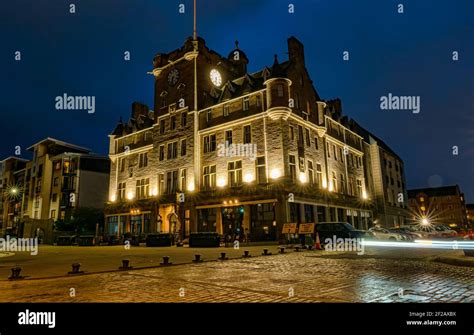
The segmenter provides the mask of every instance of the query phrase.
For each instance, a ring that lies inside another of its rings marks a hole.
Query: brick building
[[[126,122],[120,121],[110,136],[109,156],[111,160],[109,202],[106,208],[106,223],[109,235],[128,233],[140,235],[152,232],[169,232],[185,238],[190,232],[215,231],[221,234],[246,234],[253,240],[278,240],[283,223],[291,222],[346,221],[361,229],[371,226],[374,208],[366,174],[367,146],[363,136],[351,128],[342,114],[342,105],[339,99],[323,101],[316,90],[305,66],[304,46],[292,36],[288,41],[288,60],[280,62],[275,55],[272,65],[253,73],[247,72],[248,58],[238,45],[225,57],[208,48],[202,38],[186,40],[181,48],[166,54],[157,54],[153,60],[153,74],[155,78],[154,110],[140,103],[133,103],[131,118]]]
[[[431,224],[443,224],[457,230],[464,230],[468,228],[467,212],[464,197],[458,185],[449,186],[434,188],[425,188],[408,190],[409,203],[409,207],[412,213],[411,219],[418,221],[422,218],[427,218]]]
[[[466,204],[467,217],[469,226],[470,229],[474,229],[474,204]]]

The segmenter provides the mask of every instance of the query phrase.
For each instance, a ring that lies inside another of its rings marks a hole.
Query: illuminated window
[[[294,139],[294,128],[293,126],[289,126],[289,136],[291,141],[295,140]]]
[[[290,177],[293,182],[297,181],[296,180],[296,160],[295,155],[289,155],[289,159]]]
[[[167,190],[167,194],[175,194],[176,192],[178,175],[178,171],[176,169],[175,171],[167,172],[167,179],[166,184]]]
[[[145,179],[137,180],[136,183],[136,195],[137,199],[141,199],[146,198],[149,196],[149,178],[147,178]]]
[[[168,143],[167,154],[167,159],[173,159],[177,157],[177,152],[178,142],[171,142],[173,143]]]
[[[321,164],[316,164],[317,181],[320,188],[323,186],[323,181],[322,168]]]
[[[161,172],[158,176],[158,180],[159,194],[163,195],[165,191],[164,184],[164,174],[162,173]]]
[[[257,183],[259,184],[263,184],[267,182],[266,177],[266,170],[265,157],[263,156],[259,156],[261,157],[257,157],[256,162],[256,169]]]
[[[185,156],[186,154],[186,139],[182,139],[181,142],[181,149],[180,147],[181,156]]]
[[[187,112],[182,112],[181,115],[181,127],[185,127],[187,123]]]
[[[229,162],[228,163],[228,177],[229,183],[231,187],[240,186],[242,183],[242,161],[240,160],[241,161]]]
[[[243,143],[246,144],[251,143],[251,126],[249,125],[245,125],[243,129]]]
[[[230,110],[230,106],[228,105],[224,105],[223,108],[223,116],[226,117],[229,115]]]
[[[357,195],[360,196],[362,195],[362,181],[359,179],[356,180],[357,186]]]
[[[117,193],[118,191],[118,196],[119,200],[121,200],[125,199],[126,183],[119,183],[118,186]]]
[[[233,137],[232,139],[233,135],[232,130],[228,130],[226,131],[225,132],[225,140],[229,145],[233,143]]]
[[[147,167],[148,165],[148,153],[140,153],[139,156],[139,168]]]
[[[159,150],[159,160],[162,161],[164,160],[165,156],[165,149],[164,145],[160,145]]]
[[[245,111],[249,110],[249,97],[244,97],[243,100],[243,111]]]
[[[203,145],[204,153],[207,153],[212,152],[216,150],[216,136],[217,135],[214,134],[210,135],[204,136],[203,141]]]
[[[216,187],[216,165],[211,165],[213,166],[205,166],[203,169],[203,187],[205,190],[209,190],[217,188]]]
[[[161,119],[159,125],[159,130],[160,134],[164,134],[165,133],[166,121],[165,119]]]
[[[308,160],[308,180],[310,185],[313,185],[315,182],[314,169],[313,162],[310,160]]]
[[[170,121],[170,128],[171,130],[175,130],[176,128],[176,116],[172,115],[174,116],[171,116]]]
[[[181,192],[183,192],[185,191],[187,187],[186,178],[186,169],[181,169],[180,176],[180,188]]]

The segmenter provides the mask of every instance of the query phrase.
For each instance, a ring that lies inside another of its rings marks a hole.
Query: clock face
[[[222,78],[220,73],[217,70],[213,69],[212,71],[211,69],[210,76],[211,82],[216,86],[218,87],[221,86],[222,82]]]
[[[177,69],[173,69],[169,72],[168,77],[168,84],[171,86],[173,86],[178,82],[179,78],[179,71]]]

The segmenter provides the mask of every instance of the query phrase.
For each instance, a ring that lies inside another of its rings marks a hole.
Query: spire
[[[278,56],[276,53],[274,56],[274,65],[275,65],[279,64],[278,57]]]
[[[237,39],[235,42],[236,49],[238,49],[239,43],[239,42]]]

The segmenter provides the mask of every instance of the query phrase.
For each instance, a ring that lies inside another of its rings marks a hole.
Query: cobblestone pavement
[[[292,252],[281,255],[277,255],[180,265],[150,269],[115,272],[49,279],[10,281],[0,281],[0,302],[6,302],[393,302],[474,302],[474,268],[454,266],[431,262],[415,258],[409,259],[390,258],[309,252]],[[75,296],[71,296],[71,289],[75,289]]]

